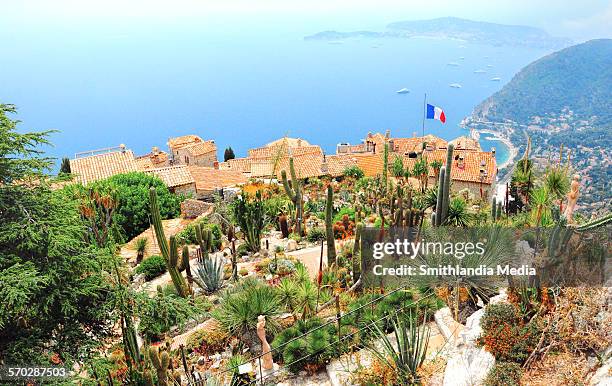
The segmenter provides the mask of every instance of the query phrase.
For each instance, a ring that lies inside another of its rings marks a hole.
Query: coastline
[[[472,129],[472,137],[475,139],[479,139],[480,134],[488,134],[494,137],[494,139],[504,143],[507,147],[509,151],[509,155],[506,161],[498,165],[498,170],[501,170],[509,166],[514,160],[518,154],[518,150],[506,136],[497,131],[492,130],[488,129],[480,129],[482,130]]]

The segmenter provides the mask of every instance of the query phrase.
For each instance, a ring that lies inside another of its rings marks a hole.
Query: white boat
[[[458,58],[461,60],[465,60],[465,57],[461,56],[463,57]]]
[[[402,89],[396,91],[396,93],[401,94],[405,94],[410,93],[410,90],[406,88],[402,88]]]
[[[494,77],[489,80],[491,81],[497,81],[495,82],[501,81],[501,78],[499,77]]]
[[[479,69],[474,71],[475,74],[479,74],[486,73],[486,70]]]
[[[487,65],[488,68],[492,68],[494,66],[490,64]]]
[[[462,88],[462,85],[458,83],[452,83],[448,85],[450,86],[448,87],[455,88]]]
[[[344,44],[344,42],[342,41],[329,41],[328,44],[337,45]]]
[[[450,62],[446,64],[449,66],[459,66],[459,63],[455,62]]]

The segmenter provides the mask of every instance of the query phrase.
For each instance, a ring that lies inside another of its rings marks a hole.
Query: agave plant
[[[559,209],[561,213],[563,210],[562,201],[569,190],[570,186],[569,179],[565,170],[560,168],[553,168],[548,171],[545,177],[545,181],[544,182],[547,189],[550,193],[554,199],[558,200],[559,204]]]
[[[196,269],[196,275],[193,279],[196,284],[203,289],[206,293],[211,294],[222,288],[224,284],[223,271],[223,265],[222,258],[216,257],[210,257],[198,262]]]
[[[535,220],[536,226],[540,226],[543,218],[548,218],[549,213],[552,200],[552,198],[546,186],[542,186],[534,190],[531,194],[530,201],[532,205],[533,209],[532,215]]]
[[[425,360],[429,341],[429,329],[425,323],[419,328],[416,318],[411,314],[406,315],[396,315],[392,323],[394,343],[381,328],[377,324],[373,324],[372,330],[375,338],[373,341],[380,344],[372,343],[367,346],[368,350],[381,362],[397,373],[398,384],[407,385],[413,385],[420,384],[418,370]]]

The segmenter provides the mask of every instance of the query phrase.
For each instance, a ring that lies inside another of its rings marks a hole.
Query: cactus
[[[169,386],[168,377],[168,369],[170,362],[170,356],[166,350],[159,349],[155,347],[149,347],[149,356],[152,364],[157,374],[157,385],[162,386]]]
[[[177,248],[178,248],[175,236],[170,236],[170,244],[166,239],[163,228],[157,200],[157,194],[155,188],[151,187],[149,192],[150,196],[150,208],[152,221],[159,247],[162,254],[166,262],[167,270],[169,273],[178,295],[182,297],[187,297],[189,294],[189,288],[182,275],[179,270],[178,263],[178,255]]]
[[[245,194],[236,201],[236,205],[234,207],[234,216],[243,232],[245,237],[246,245],[251,252],[258,252],[261,248],[261,237],[263,229],[266,225],[265,212],[261,192],[257,191],[254,199],[252,200]]]
[[[297,175],[295,171],[293,158],[290,158],[289,161],[291,180],[291,186],[289,183],[287,177],[286,171],[284,170],[281,172],[282,182],[286,193],[295,206],[296,210],[295,227],[295,231],[298,235],[302,236],[302,230],[303,208],[303,201],[301,184],[297,177]]]
[[[337,264],[336,256],[335,241],[333,227],[333,190],[331,186],[332,185],[328,185],[327,190],[326,212],[325,221],[326,226],[326,230],[327,252],[328,264]]]
[[[190,261],[189,247],[185,245],[186,246],[183,246],[182,252],[181,267],[185,270],[189,287],[193,282],[193,277],[191,272]]]
[[[287,220],[287,216],[284,214],[282,214],[278,217],[279,225],[283,238],[288,238],[289,236],[289,230]]]
[[[491,221],[496,223],[498,215],[497,212],[497,200],[496,196],[493,196],[492,200],[491,209]]]
[[[445,176],[443,189],[442,193],[442,210],[441,217],[439,220],[440,224],[443,224],[446,219],[448,215],[448,211],[450,200],[450,191],[452,168],[453,157],[454,145],[449,143],[447,150],[447,155],[445,171]]]
[[[587,223],[580,226],[576,227],[576,231],[581,232],[582,232],[594,229],[600,227],[605,226],[611,223],[612,223],[612,214],[608,214],[608,215],[602,217],[591,221]]]
[[[384,185],[383,188],[383,193],[387,193],[386,192],[388,188],[388,165],[389,151],[389,147],[387,142],[386,141],[384,145],[383,158],[383,171],[382,175],[383,181],[382,181]]]
[[[210,249],[210,246],[212,242],[212,230],[205,228],[203,224],[198,224],[195,226],[196,232],[196,240],[200,248],[200,253],[199,257],[201,261],[208,258]]]
[[[497,201],[496,219],[496,221],[501,219],[502,213],[502,204],[501,199],[498,203]]]
[[[438,181],[438,185],[436,203],[436,210],[433,214],[436,216],[432,216],[432,226],[440,226],[440,220],[442,217],[443,204],[444,184],[446,172],[446,167],[442,166],[439,171]]]

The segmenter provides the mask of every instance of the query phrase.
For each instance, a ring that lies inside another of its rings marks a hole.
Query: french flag
[[[435,119],[440,121],[445,124],[446,119],[444,111],[440,107],[429,104],[427,104],[427,109],[426,118],[429,119]]]

